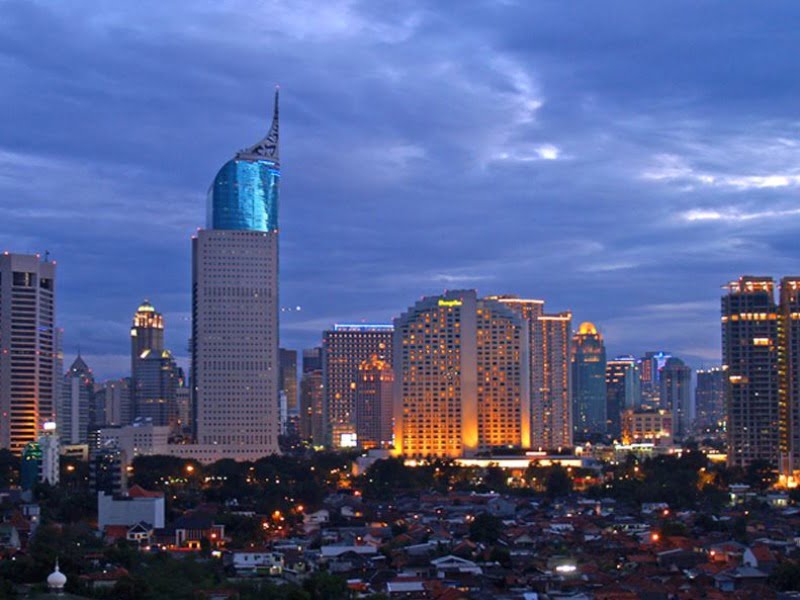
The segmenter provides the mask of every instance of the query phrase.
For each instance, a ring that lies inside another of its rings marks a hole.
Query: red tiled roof
[[[136,498],[159,498],[164,496],[163,492],[145,490],[145,489],[138,485],[133,485],[128,491],[129,497]]]

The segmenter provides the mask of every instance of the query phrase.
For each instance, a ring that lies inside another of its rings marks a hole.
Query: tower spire
[[[279,86],[276,86],[274,101],[274,107],[272,123],[267,135],[260,141],[254,145],[238,152],[236,156],[237,159],[254,160],[270,160],[279,167]]]

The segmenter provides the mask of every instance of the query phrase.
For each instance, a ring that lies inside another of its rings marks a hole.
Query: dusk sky
[[[605,336],[609,355],[666,349],[697,367],[719,362],[719,286],[742,274],[799,275],[800,177],[800,5],[795,2],[678,1],[322,2],[217,1],[137,2],[0,0],[0,249],[24,254],[48,251],[58,262],[57,304],[68,363],[79,348],[99,378],[128,375],[130,319],[144,297],[165,314],[168,346],[185,362],[190,320],[190,235],[205,224],[206,190],[224,161],[262,137],[270,123],[274,85],[281,85],[281,306],[281,345],[298,349],[319,344],[321,331],[335,322],[388,322],[421,296],[459,288],[545,299],[548,311],[573,310],[575,323],[592,320]]]

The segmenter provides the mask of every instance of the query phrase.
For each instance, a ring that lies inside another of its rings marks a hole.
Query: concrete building
[[[129,424],[132,420],[131,384],[129,377],[115,380],[109,380],[100,384],[95,384],[95,398],[100,398],[101,400],[95,403],[103,406],[104,416],[102,424],[106,426],[118,426]]]
[[[116,495],[98,492],[98,530],[103,531],[108,525],[131,526],[141,522],[147,523],[157,530],[165,527],[165,502],[163,493],[147,491],[138,486],[133,486],[127,495]]]
[[[0,416],[0,448],[7,448],[19,454],[27,442],[35,441],[43,424],[56,419],[57,381],[62,375],[57,370],[57,344],[55,328],[55,262],[38,256],[5,253],[0,255]]]
[[[140,419],[130,425],[100,428],[99,433],[99,447],[106,447],[110,446],[118,448],[122,453],[126,467],[136,456],[163,455],[170,454],[168,445],[171,428],[167,426],[158,426],[149,421]]]
[[[326,444],[334,448],[356,447],[356,388],[361,364],[375,356],[392,366],[392,325],[384,324],[335,324],[333,329],[323,332],[322,347],[322,365],[324,394],[323,417],[326,428]]]
[[[726,414],[725,403],[725,393],[727,382],[727,370],[719,366],[703,369],[698,369],[696,373],[695,404],[695,429],[700,432],[713,432],[725,429]]]
[[[279,363],[280,367],[279,374],[279,390],[283,392],[286,396],[287,412],[290,413],[297,410],[298,406],[298,384],[297,361],[297,351],[280,348],[279,351]]]
[[[356,430],[358,447],[363,449],[382,448],[387,448],[392,445],[393,437],[393,397],[394,377],[391,365],[386,361],[380,359],[377,355],[363,362],[360,366],[356,386]]]
[[[110,442],[103,445],[92,451],[89,460],[90,492],[94,494],[102,491],[110,495],[121,495],[127,491],[127,470],[128,461],[123,451],[114,443]]]
[[[64,376],[61,391],[61,401],[57,416],[58,430],[64,444],[87,444],[89,440],[89,433],[98,423],[97,407],[95,401],[95,386],[93,373],[79,354]]]
[[[178,427],[177,391],[181,384],[182,374],[169,350],[144,350],[136,362],[137,366],[135,385],[134,419],[150,420],[154,425],[161,426]]]
[[[622,414],[622,443],[625,445],[647,443],[651,443],[657,446],[668,446],[673,444],[673,414],[667,410],[626,409]]]
[[[278,98],[276,94],[272,125],[266,137],[255,145],[239,152],[220,169],[208,191],[207,228],[199,230],[192,240],[193,317],[191,346],[193,398],[193,431],[196,445],[175,446],[174,453],[207,461],[223,458],[253,460],[278,451],[279,418],[278,411],[279,340],[278,265],[278,186],[280,181]]]
[[[792,477],[796,483],[800,478],[800,413],[800,277],[783,277],[780,283],[778,331],[777,341],[778,353],[777,361],[779,385],[778,391],[780,431],[780,472],[785,477]]]
[[[607,433],[615,439],[621,435],[621,415],[623,411],[631,409],[638,409],[641,401],[640,374],[637,363],[632,355],[619,356],[612,360],[607,361],[606,376],[607,402],[606,406],[607,422]]]
[[[664,406],[661,400],[661,374],[663,369],[671,355],[670,353],[663,351],[649,351],[638,361],[641,390],[641,407],[645,409],[657,409]]]
[[[570,354],[571,313],[567,312],[552,314],[544,314],[544,300],[522,299],[511,296],[492,296],[496,300],[521,316],[527,321],[529,346],[528,350],[530,403],[530,446],[545,449],[571,446],[573,442]]]
[[[573,337],[571,358],[572,380],[573,422],[575,434],[581,441],[587,441],[606,432],[606,402],[607,398],[606,383],[606,353],[602,335],[592,323],[583,322]]]
[[[692,369],[681,360],[675,357],[671,357],[666,362],[660,373],[660,398],[661,408],[671,412],[673,416],[673,433],[675,437],[682,440],[689,434],[694,415],[692,403]]]
[[[721,303],[722,348],[723,362],[728,374],[727,397],[728,427],[728,465],[746,467],[755,460],[765,460],[777,466],[779,462],[781,434],[779,400],[778,359],[778,308],[774,296],[774,280],[769,277],[744,276],[727,284]]]
[[[495,299],[478,300],[474,290],[460,290],[422,299],[395,320],[394,348],[395,366],[395,452],[410,457],[459,457],[497,446],[528,447],[530,440],[529,342],[527,320]]]
[[[302,365],[302,374],[300,394],[300,435],[303,440],[310,440],[314,446],[322,446],[325,442],[325,430],[323,416],[324,391],[322,365],[322,349],[318,347],[303,350]]]

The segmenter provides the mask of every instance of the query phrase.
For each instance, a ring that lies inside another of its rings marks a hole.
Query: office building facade
[[[27,442],[35,441],[44,423],[55,419],[58,398],[56,392],[61,373],[57,371],[57,344],[55,328],[55,286],[56,266],[54,261],[42,260],[38,255],[0,254],[0,446],[19,454]]]
[[[591,322],[583,322],[572,339],[572,389],[573,423],[576,437],[581,441],[588,441],[597,436],[605,434],[607,425],[606,406],[607,393],[606,388],[606,351],[602,336]]]
[[[192,242],[192,294],[193,308],[192,337],[193,433],[197,447],[180,449],[182,453],[207,461],[222,457],[250,460],[278,451],[279,418],[278,409],[279,342],[278,319],[278,186],[280,181],[278,98],[276,93],[272,125],[266,137],[255,145],[239,152],[220,169],[209,190],[207,208],[207,228],[198,231]]]
[[[688,436],[691,429],[694,412],[692,404],[692,369],[677,357],[670,357],[661,370],[659,382],[660,390],[660,408],[671,412],[673,420],[673,433],[676,438],[681,440]]]
[[[626,410],[639,408],[641,398],[639,369],[636,360],[631,355],[619,356],[612,360],[607,361],[606,376],[607,402],[606,406],[607,422],[607,433],[614,439],[618,439],[621,434],[621,413]]]
[[[355,391],[356,429],[358,447],[363,449],[382,448],[387,448],[391,446],[393,441],[393,396],[394,378],[392,366],[389,362],[373,355],[370,359],[363,361],[359,368]]]
[[[712,433],[725,429],[726,414],[725,405],[725,393],[727,382],[727,370],[720,366],[701,369],[696,370],[695,406],[695,429],[700,433]]]
[[[97,406],[95,400],[95,385],[93,373],[81,356],[79,355],[72,364],[64,376],[61,391],[62,396],[57,420],[59,433],[65,444],[88,444],[91,430],[98,425],[98,421]]]
[[[392,366],[392,325],[384,324],[335,324],[333,329],[323,332],[322,349],[322,364],[324,395],[323,414],[326,430],[326,445],[335,448],[355,447],[357,443],[356,400],[356,390],[360,367],[364,361],[371,360],[373,355]]]

